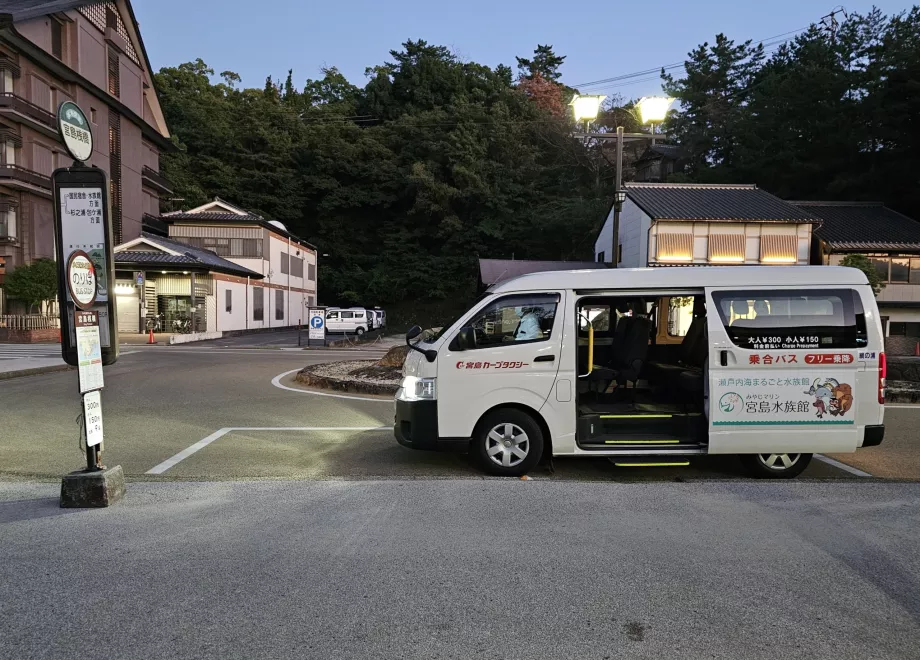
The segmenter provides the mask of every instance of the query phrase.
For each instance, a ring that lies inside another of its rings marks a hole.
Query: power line
[[[642,76],[647,76],[650,74],[676,69],[684,66],[685,60],[682,61],[664,65],[657,67],[616,76],[609,78],[574,85],[574,87],[579,89],[598,86]],[[810,26],[800,28],[756,41],[765,46],[770,46],[788,40],[783,38],[804,31]]]

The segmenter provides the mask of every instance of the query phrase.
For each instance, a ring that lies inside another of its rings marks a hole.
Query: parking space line
[[[365,431],[392,430],[391,426],[380,426],[376,427],[226,427],[218,430],[147,471],[146,474],[155,475],[162,474],[182,461],[228,433],[240,431],[248,432],[257,431],[329,431],[333,432],[352,431]]]
[[[231,428],[222,428],[194,444],[170,458],[147,471],[147,474],[161,474],[180,462],[221,437],[232,430]]]
[[[884,408],[888,409],[890,408],[897,409],[920,409],[920,404],[885,404]]]
[[[814,454],[814,458],[825,463],[859,477],[871,477],[871,474],[853,467],[841,462],[821,454]]]
[[[294,369],[278,375],[272,379],[271,384],[278,388],[307,395],[326,397],[350,400],[371,401],[380,403],[393,404],[394,399],[387,399],[364,397],[349,395],[343,395],[319,392],[285,386],[280,383],[281,379],[289,375],[300,371],[300,369]]]

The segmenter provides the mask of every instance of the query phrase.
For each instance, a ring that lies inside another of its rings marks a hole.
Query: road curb
[[[61,365],[56,365],[6,372],[0,372],[0,381],[29,376],[72,370],[75,367],[65,364]]]

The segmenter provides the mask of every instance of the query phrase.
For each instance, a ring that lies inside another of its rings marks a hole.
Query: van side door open
[[[709,453],[785,453],[848,452],[856,450],[865,424],[858,419],[860,383],[871,375],[858,357],[868,343],[866,319],[858,290],[847,288],[812,288],[806,286],[763,289],[707,288],[709,351]]]
[[[439,402],[438,411],[438,432],[441,437],[470,438],[479,419],[489,410],[500,405],[521,405],[539,412],[552,390],[562,357],[561,347],[565,313],[565,291],[551,291],[509,295],[492,298],[466,321],[463,328],[446,339],[448,344],[439,351],[437,384]]]

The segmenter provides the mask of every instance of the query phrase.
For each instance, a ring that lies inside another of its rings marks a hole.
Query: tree
[[[537,76],[549,81],[557,82],[561,76],[560,69],[566,57],[556,55],[551,45],[538,45],[534,52],[533,58],[516,57],[519,75],[522,80],[530,80]]]
[[[48,259],[39,259],[30,264],[19,266],[6,278],[5,286],[8,296],[26,303],[29,307],[30,314],[34,306],[40,306],[45,302],[53,300],[58,294],[57,268],[55,261]]]
[[[848,254],[840,262],[841,266],[856,268],[860,270],[865,274],[876,297],[887,284],[882,281],[881,277],[870,259],[866,255],[860,254]]]

